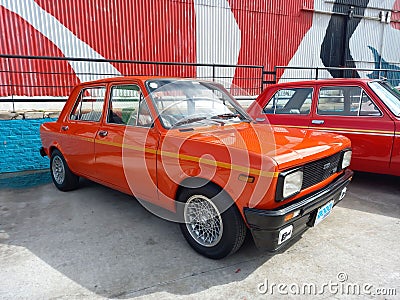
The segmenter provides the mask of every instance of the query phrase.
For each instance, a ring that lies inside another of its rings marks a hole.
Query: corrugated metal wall
[[[69,1],[25,0],[3,0],[0,5],[1,38],[0,53],[40,56],[60,56],[133,60],[264,65],[268,68],[287,63],[311,24],[311,14],[300,12],[303,4],[312,5],[312,0],[298,1],[291,1],[197,0],[113,0],[73,0]],[[17,73],[8,74],[2,73],[0,78],[2,82],[12,82],[13,87],[3,87],[0,91],[0,95],[49,95],[60,96],[69,93],[69,87],[80,81],[98,78],[87,73],[126,74],[144,74],[154,72],[154,66],[119,64],[96,64],[8,60],[0,60],[2,70],[10,70]],[[240,68],[217,69],[218,75],[235,84],[254,94],[260,93],[260,70]],[[178,76],[211,76],[211,68],[179,67],[160,66],[157,70],[160,74]],[[45,86],[60,85],[58,89],[46,89]],[[20,72],[32,72],[37,74],[32,75]],[[61,73],[56,75],[44,73]],[[61,74],[72,74],[67,77]],[[32,88],[38,86],[43,88]]]
[[[67,1],[17,0],[8,2],[7,6],[0,6],[1,37],[0,53],[39,56],[102,58],[120,60],[166,61],[181,62],[196,62],[195,28],[194,7],[188,3],[162,0],[142,1],[75,0]],[[15,59],[1,62],[2,66],[18,72],[59,73],[70,73],[78,75],[68,78],[62,75],[57,76],[42,74],[33,78],[27,74],[14,74],[1,77],[2,81],[22,82],[26,85],[52,86],[66,80],[68,86],[80,81],[96,79],[96,75],[87,77],[88,73],[111,74],[143,74],[155,72],[154,66],[123,64],[87,63],[81,62],[73,63],[63,62],[23,61]],[[195,76],[195,67],[160,67],[159,71],[166,75],[183,76]],[[27,86],[23,87],[16,86],[14,92],[19,95],[37,95],[38,91]],[[53,95],[65,95],[69,91],[62,89],[46,91]],[[0,93],[8,93],[4,89]],[[38,89],[43,93],[46,89]]]
[[[274,0],[266,1],[258,0],[256,1],[233,1],[232,10],[242,32],[241,36],[242,40],[241,50],[239,56],[239,62],[245,64],[264,65],[267,70],[273,70],[274,66],[279,65],[287,65],[298,47],[303,37],[312,25],[312,13],[302,10],[303,6],[313,7],[313,1],[308,0],[306,1],[290,0],[284,1]],[[233,83],[239,86],[249,88],[252,83],[243,78],[251,77],[251,70],[241,69],[237,69]]]
[[[348,55],[357,67],[373,66],[382,66],[382,62],[399,62],[400,58],[397,50],[400,45],[399,29],[394,9],[400,8],[399,0],[380,1],[376,0],[256,0],[252,1],[240,0],[76,0],[64,1],[31,0],[1,0],[0,5],[0,54],[11,54],[41,56],[99,58],[121,60],[132,60],[255,65],[263,65],[267,71],[277,66],[324,66],[337,63],[327,59],[348,50],[338,49],[337,37],[331,37],[335,29],[343,27],[343,22],[348,22],[347,16],[340,16],[335,24],[332,20],[335,12],[347,13],[350,6],[355,6],[355,13],[364,13],[349,34],[348,44],[340,47],[350,49]],[[155,73],[165,75],[211,77],[212,69],[203,67],[138,65],[118,63],[96,63],[7,59],[0,59],[0,96],[18,95],[33,96],[63,96],[68,94],[71,86],[79,82],[117,74],[144,74]],[[260,93],[260,70],[247,68],[221,68],[213,72],[226,81],[228,86],[232,83],[252,94]],[[391,21],[383,22],[378,19],[381,12],[391,12]],[[284,72],[283,77],[306,77],[307,73],[296,73]]]

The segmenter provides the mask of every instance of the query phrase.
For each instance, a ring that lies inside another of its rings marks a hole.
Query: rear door
[[[100,126],[100,122],[103,110],[106,86],[90,86],[82,89],[79,94],[71,111],[66,117],[61,127],[61,132],[63,136],[61,146],[61,150],[69,166],[73,172],[92,178],[96,178],[95,164],[95,137]]]
[[[351,167],[355,170],[371,172],[387,172],[389,167],[394,135],[394,123],[390,117],[384,113],[385,111],[374,98],[373,93],[368,93],[368,89],[365,86],[352,83],[351,84],[331,85],[327,84],[319,87],[318,92],[317,106],[313,113],[312,123],[311,128],[344,135],[350,139],[352,143],[353,153],[352,163]]]
[[[257,109],[262,111],[262,118],[266,118],[270,124],[274,124],[298,128],[307,128],[310,126],[311,116],[311,108],[313,107],[314,87],[312,86],[303,86],[299,87],[294,85],[292,86],[279,87],[271,93],[261,102],[261,107]]]

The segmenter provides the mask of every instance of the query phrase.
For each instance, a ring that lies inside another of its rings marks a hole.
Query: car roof
[[[109,77],[91,81],[87,81],[80,83],[83,85],[88,84],[105,83],[120,82],[124,82],[124,81],[128,82],[133,80],[145,82],[146,80],[155,79],[164,79],[183,80],[187,80],[204,81],[208,81],[206,80],[199,79],[193,78],[183,78],[177,77],[157,76],[141,75],[135,76],[137,75],[133,75],[131,76],[119,76]]]
[[[332,78],[328,79],[322,79],[312,80],[292,81],[279,83],[275,84],[280,86],[291,85],[309,85],[320,84],[318,85],[325,84],[336,84],[334,83],[340,84],[347,83],[345,84],[354,83],[365,82],[378,81],[378,79],[360,78]]]

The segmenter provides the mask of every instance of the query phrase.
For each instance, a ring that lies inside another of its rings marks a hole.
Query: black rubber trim
[[[275,251],[284,246],[288,242],[278,245],[278,238],[280,230],[290,225],[293,225],[293,231],[292,236],[289,241],[309,228],[313,223],[317,209],[332,200],[335,200],[334,206],[341,201],[340,196],[342,191],[351,181],[353,174],[352,170],[346,169],[344,173],[333,182],[324,188],[312,194],[301,198],[294,203],[290,203],[286,206],[273,210],[262,210],[251,208],[244,208],[245,217],[251,231],[257,247],[270,251]],[[286,215],[300,209],[300,215],[286,222],[284,219]]]

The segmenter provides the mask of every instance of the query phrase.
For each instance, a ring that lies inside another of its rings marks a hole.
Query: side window
[[[107,122],[115,124],[132,125],[136,125],[137,114],[138,114],[139,101],[141,93],[139,86],[135,85],[121,85],[119,86],[113,86],[111,89],[111,95],[108,110]]]
[[[312,101],[313,89],[311,88],[290,88],[277,91],[264,108],[263,111],[267,114],[299,114],[306,115],[310,113]]]
[[[320,115],[365,116],[379,116],[382,114],[362,88],[355,86],[346,86],[344,87],[324,87],[320,89],[318,102],[317,113]]]
[[[134,84],[129,85],[121,85],[112,87],[107,119],[107,123],[138,126],[144,126],[149,127],[152,125],[152,121],[149,110],[142,94],[139,86]]]
[[[106,88],[104,87],[95,87],[91,88],[84,88],[79,95],[74,107],[70,115],[70,120],[78,120],[96,122],[100,121],[102,113]]]

